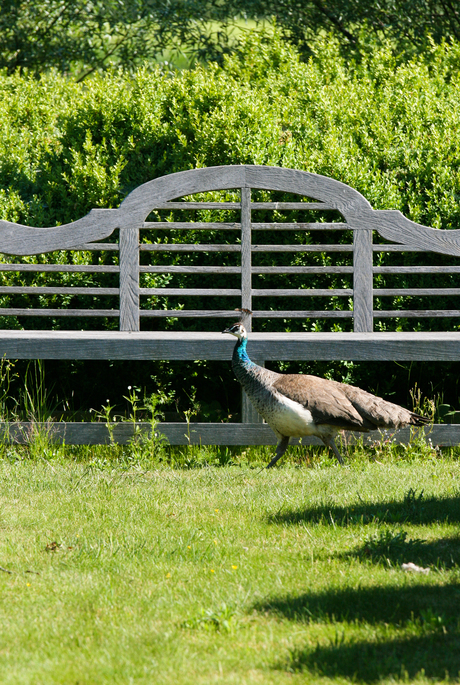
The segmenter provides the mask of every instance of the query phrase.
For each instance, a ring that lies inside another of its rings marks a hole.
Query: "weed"
[[[361,555],[375,562],[392,566],[396,563],[400,563],[413,560],[414,555],[418,555],[425,541],[420,539],[407,539],[408,535],[406,531],[400,530],[385,529],[368,537],[365,541],[362,548]]]
[[[139,393],[140,389],[129,387],[129,396],[124,398],[130,403],[130,412],[127,421],[133,425],[133,435],[129,442],[128,457],[128,462],[132,463],[151,462],[157,461],[162,458],[167,439],[159,430],[158,426],[162,415],[157,406],[168,402],[170,398],[163,393],[153,394],[144,397],[143,403],[140,404]],[[148,429],[141,429],[138,425],[139,412],[145,412],[147,416]]]
[[[235,627],[236,607],[230,606],[223,602],[217,610],[212,609],[202,610],[198,616],[191,619],[187,619],[180,624],[183,629],[200,629],[216,631],[224,631],[228,632],[232,631]]]

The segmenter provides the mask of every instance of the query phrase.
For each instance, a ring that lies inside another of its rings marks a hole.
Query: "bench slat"
[[[119,317],[119,309],[48,309],[0,308],[0,316],[10,315],[14,316],[65,317]],[[313,310],[295,311],[254,310],[252,318],[300,318],[304,319],[313,318],[353,318],[354,314],[352,310]],[[217,318],[236,317],[235,310],[146,310],[140,309],[140,316],[152,318]],[[447,318],[460,317],[460,310],[373,310],[374,318]]]
[[[296,231],[300,230],[311,231],[324,231],[349,230],[353,228],[345,223],[253,223],[252,226],[253,230],[260,231],[274,230],[279,231]]]
[[[225,289],[215,288],[211,289],[201,288],[197,289],[191,288],[168,288],[139,288],[140,295],[161,296],[241,296],[241,289]]]
[[[203,244],[186,244],[182,243],[178,244],[169,244],[159,243],[154,244],[142,243],[139,246],[140,251],[178,252],[241,252],[241,245],[237,244],[232,245],[224,244],[211,244],[207,245]]]
[[[460,310],[374,310],[374,318],[445,318],[456,317],[460,316]]]
[[[208,222],[146,222],[139,228],[146,229],[193,230],[241,230],[241,223],[235,222],[231,223],[227,222]],[[291,231],[294,230],[316,231],[327,230],[350,230],[352,227],[345,223],[276,223],[252,223],[253,230],[274,230],[278,231],[287,230]]]
[[[322,310],[316,311],[312,310],[296,311],[260,310],[253,310],[253,318],[284,318],[288,317],[293,318],[353,318],[353,311],[347,310]],[[140,317],[154,317],[193,318],[223,318],[227,317],[236,318],[237,316],[235,310],[194,310],[190,309],[172,310],[156,310],[140,309]]]
[[[0,316],[20,316],[45,317],[45,316],[54,317],[119,317],[119,309],[53,309],[39,308],[35,309],[17,308],[0,308]]]
[[[241,274],[241,267],[237,266],[236,267],[220,266],[141,266],[139,269],[140,273],[169,273],[196,274],[200,273],[205,274],[214,274],[212,273],[221,274]]]
[[[251,267],[251,274],[353,274],[353,266],[330,266],[325,267],[321,266],[285,266],[283,267]],[[241,274],[241,267],[213,266],[140,266],[140,273],[216,273]]]
[[[198,332],[193,333],[162,331],[128,332],[112,331],[44,331],[0,330],[0,348],[7,359],[66,359],[175,360],[218,360],[230,362],[234,344],[231,338],[220,333]],[[249,355],[256,359],[291,361],[304,360],[405,361],[457,361],[460,357],[460,337],[458,332],[412,333],[394,333],[380,332],[375,334],[365,333],[273,333],[251,333]]]
[[[345,288],[341,289],[306,289],[279,289],[275,290],[267,289],[252,289],[252,296],[263,297],[322,297],[345,296],[349,297],[353,295],[353,290]],[[217,288],[211,289],[199,288],[201,289],[185,288],[168,288],[139,288],[140,295],[171,296],[241,296],[241,289],[223,289]]]
[[[153,229],[184,230],[241,230],[241,224],[236,222],[221,222],[223,223],[215,222],[162,222],[146,222],[139,228],[144,229]]]
[[[113,265],[77,265],[55,264],[0,264],[0,272],[51,272],[74,273],[119,273],[119,266]]]
[[[76,287],[72,286],[64,287],[32,286],[0,286],[0,294],[21,294],[44,295],[119,295],[119,288],[106,288]]]
[[[381,289],[377,288],[378,289],[373,289],[374,297],[392,296],[396,296],[400,297],[404,296],[435,296],[456,295],[460,295],[460,288],[385,288]]]
[[[165,423],[157,424],[156,431],[166,437],[171,445],[189,445],[188,434],[192,444],[241,446],[248,445],[275,445],[277,441],[275,435],[266,424],[256,423],[241,424],[229,423],[212,424],[200,423],[191,423],[190,427],[183,423]],[[88,444],[110,444],[109,432],[106,424],[101,422],[65,422],[36,423],[26,422],[9,423],[1,422],[0,427],[0,438],[1,442],[27,443],[37,430],[48,434],[51,441],[64,442],[71,445]],[[416,431],[406,428],[395,432],[387,431],[372,431],[367,434],[358,435],[347,431],[344,436],[347,444],[353,444],[361,439],[368,444],[390,439],[397,444],[408,444],[412,438],[422,430],[433,445],[453,446],[460,442],[460,424],[436,424]],[[134,434],[134,429],[148,435],[151,429],[150,424],[138,422],[134,427],[131,422],[110,424],[116,444],[128,444]],[[292,439],[290,444],[315,445],[324,445],[319,439],[314,437],[306,437],[299,440]]]
[[[284,245],[252,245],[252,252],[306,252],[304,253],[313,252],[353,252],[353,244],[335,245],[324,244],[318,245]]]
[[[217,202],[170,201],[155,203],[153,209],[191,209],[195,210],[208,209],[231,209],[240,210],[242,205],[238,202]],[[251,209],[294,210],[334,210],[338,208],[326,203],[318,202],[251,202]]]
[[[252,289],[253,296],[262,297],[330,297],[337,296],[342,297],[344,296],[349,297],[353,296],[353,290],[349,288],[335,289],[314,289],[302,288],[300,289],[279,289],[275,290],[269,289]]]
[[[413,274],[418,275],[418,274],[441,273],[449,274],[460,273],[460,266],[404,266],[400,267],[396,266],[390,266],[386,267],[373,267],[373,274]]]

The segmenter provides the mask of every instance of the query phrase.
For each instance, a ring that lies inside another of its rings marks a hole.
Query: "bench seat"
[[[0,348],[2,355],[9,359],[78,359],[82,360],[101,359],[124,360],[210,360],[231,361],[234,340],[219,333],[207,332],[145,332],[99,331],[22,331],[0,330]],[[251,332],[248,345],[249,355],[258,362],[273,361],[355,360],[360,361],[460,361],[460,332],[429,332],[299,333],[263,333]]]

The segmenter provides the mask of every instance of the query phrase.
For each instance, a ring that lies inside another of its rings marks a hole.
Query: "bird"
[[[345,464],[334,440],[340,429],[362,433],[377,429],[399,429],[408,425],[423,426],[430,422],[429,418],[387,401],[360,388],[344,383],[305,374],[283,374],[261,367],[250,360],[247,351],[248,334],[244,323],[252,312],[248,310],[238,310],[243,312],[243,318],[221,332],[237,337],[232,358],[232,366],[236,377],[257,411],[271,428],[279,441],[273,458],[266,468],[272,468],[286,452],[291,437],[316,436],[331,449],[340,464]]]

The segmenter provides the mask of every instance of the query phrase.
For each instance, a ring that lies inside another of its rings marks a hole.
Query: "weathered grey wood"
[[[214,202],[198,201],[169,201],[167,202],[155,202],[154,209],[183,209],[187,210],[206,209],[229,209],[240,210],[240,202],[234,202],[218,201]]]
[[[119,317],[119,309],[52,309],[0,308],[0,316],[4,316],[63,317]],[[353,318],[353,310],[312,310],[296,311],[284,310],[280,311],[266,310],[253,311],[253,318]],[[140,310],[140,317],[148,317],[205,318],[212,318],[235,317],[235,310],[182,310]],[[460,310],[374,310],[374,318],[443,318],[460,317]]]
[[[253,311],[252,318],[289,318],[293,319],[298,318],[304,319],[305,318],[353,318],[353,310],[334,310],[257,310]]]
[[[233,339],[220,333],[198,332],[170,332],[164,331],[148,332],[94,331],[32,331],[0,330],[0,350],[3,357],[14,359],[127,359],[188,360],[192,359],[231,360],[233,348]],[[248,349],[251,357],[262,359],[292,361],[301,360],[412,361],[458,361],[460,357],[460,335],[455,332],[365,333],[267,333],[252,333]]]
[[[347,230],[351,227],[344,223],[252,223],[252,229],[262,231],[270,230],[283,231],[299,231],[303,230],[308,231],[341,230]]]
[[[335,207],[327,205],[327,203],[317,202],[251,202],[251,210],[263,209],[282,210],[328,210],[335,209]]]
[[[232,423],[211,424],[207,423],[191,423],[190,428],[184,423],[159,423],[156,429],[158,433],[165,436],[171,445],[186,445],[190,443],[203,445],[222,444],[232,446],[259,445],[276,445],[275,435],[268,425],[261,423],[236,424]],[[0,423],[0,441],[4,443],[12,442],[25,444],[31,440],[39,431],[48,435],[50,440],[58,443],[63,442],[68,445],[91,444],[110,444],[110,437],[107,425],[101,422],[88,423],[58,422],[41,423],[19,422],[17,423]],[[367,434],[360,435],[344,432],[343,437],[346,444],[353,444],[362,438],[367,445],[389,439],[398,444],[406,444],[422,431],[433,445],[450,446],[460,443],[460,424],[436,424],[428,427],[412,430],[408,428],[393,432],[373,431]],[[132,440],[135,429],[150,435],[151,426],[147,423],[137,423],[135,427],[130,423],[116,423],[111,425],[115,442],[119,444],[127,444]],[[291,444],[314,445],[322,445],[321,441],[314,437],[307,437],[300,440],[291,439]]]
[[[102,251],[119,251],[119,243],[94,243],[88,243],[79,245],[72,249],[75,251],[87,251],[91,252]]]
[[[398,210],[377,210],[367,209],[346,218],[356,227],[366,229],[371,225],[384,239],[406,244],[411,250],[417,248],[427,251],[460,256],[460,230],[442,230],[424,226],[408,219]]]
[[[120,292],[118,288],[106,288],[98,287],[94,288],[88,287],[79,287],[71,286],[65,287],[33,286],[0,286],[0,294],[21,294],[44,295],[116,295]]]
[[[241,307],[252,311],[252,291],[251,262],[252,257],[251,244],[251,189],[244,186],[241,190]],[[251,322],[249,319],[246,323],[248,331],[251,331]]]
[[[180,318],[198,318],[202,319],[209,318],[235,318],[238,314],[233,310],[198,310],[194,309],[164,310],[160,310],[140,309],[140,317],[158,317],[165,318],[163,317]]]
[[[144,222],[140,229],[153,229],[188,230],[240,230],[242,224],[234,222],[232,223],[206,222]]]
[[[458,295],[460,294],[460,288],[375,288],[373,291],[375,297],[390,296],[435,296]]]
[[[272,267],[252,267],[252,273],[255,274],[353,274],[353,266],[294,266]]]
[[[373,263],[372,240],[372,230],[368,229],[355,231],[353,237],[353,265],[354,269],[353,286],[354,331],[358,332],[365,332],[373,330],[373,276],[372,271]]]
[[[258,245],[256,244],[252,246],[252,252],[306,252],[304,253],[313,252],[353,252],[353,245],[349,244],[339,245],[331,245],[327,244],[315,245],[310,244],[306,245]]]
[[[460,310],[374,310],[374,318],[425,318],[460,317]]]
[[[120,231],[120,251],[119,255],[120,271],[120,331],[136,331],[140,330],[139,317],[140,296],[139,289],[139,229],[133,228]]]
[[[402,244],[387,244],[389,245],[373,244],[373,252],[408,252],[406,251],[415,252],[427,252],[422,248],[417,248]]]
[[[233,245],[221,244],[183,244],[185,243],[177,244],[147,244],[143,243],[138,247],[142,251],[178,252],[241,252],[241,245],[237,244]]]
[[[198,289],[188,288],[165,288],[139,288],[140,295],[178,296],[241,296],[241,289],[203,288]]]
[[[294,210],[330,210],[336,208],[321,202],[251,202],[251,209]],[[155,204],[155,209],[222,209],[220,208],[240,210],[240,203],[234,202],[207,202],[181,201],[175,202],[171,201],[162,203],[160,202]]]
[[[269,288],[265,289],[253,289],[252,293],[254,297],[328,297],[337,296],[341,297],[344,296],[349,297],[353,296],[353,290],[348,288],[338,289],[311,289],[307,288],[299,289],[281,289],[273,290]]]
[[[165,244],[140,244],[140,251],[184,252],[241,252],[241,245],[211,244],[207,245],[201,244]],[[258,245],[252,245],[252,252],[353,252],[353,247],[351,244],[337,245],[331,245],[327,244],[317,245]]]
[[[92,209],[89,214],[77,221],[53,228],[40,228],[30,227],[3,220],[0,221],[0,252],[17,255],[28,255],[45,253],[53,251],[73,248],[80,243],[107,238],[118,226],[118,210],[106,209]]]
[[[353,318],[353,310],[277,310],[276,310],[253,310],[252,318],[303,318]],[[151,317],[202,318],[215,318],[230,317],[234,318],[239,315],[233,310],[198,310],[194,309],[166,310],[146,310],[140,309],[140,316]]]
[[[449,274],[460,273],[460,266],[422,266],[395,266],[373,267],[373,273],[378,274],[413,274],[417,275],[421,274],[438,273]]]
[[[211,274],[215,273],[226,274],[241,274],[241,267],[213,266],[141,266],[139,270],[142,273],[176,273],[191,274],[196,273]]]
[[[47,316],[54,317],[119,317],[119,310],[113,309],[67,309],[28,308],[0,308],[0,316],[35,316],[43,317]]]
[[[74,273],[119,273],[119,266],[113,265],[74,265],[52,264],[0,264],[0,272],[51,272]]]
[[[370,204],[359,192],[333,179],[308,172],[298,172],[294,170],[275,167],[264,167],[248,165],[245,170],[245,182],[249,187],[268,190],[275,190],[307,196],[328,204],[332,208],[337,209],[346,216],[347,210],[360,213],[368,210],[372,211]]]

